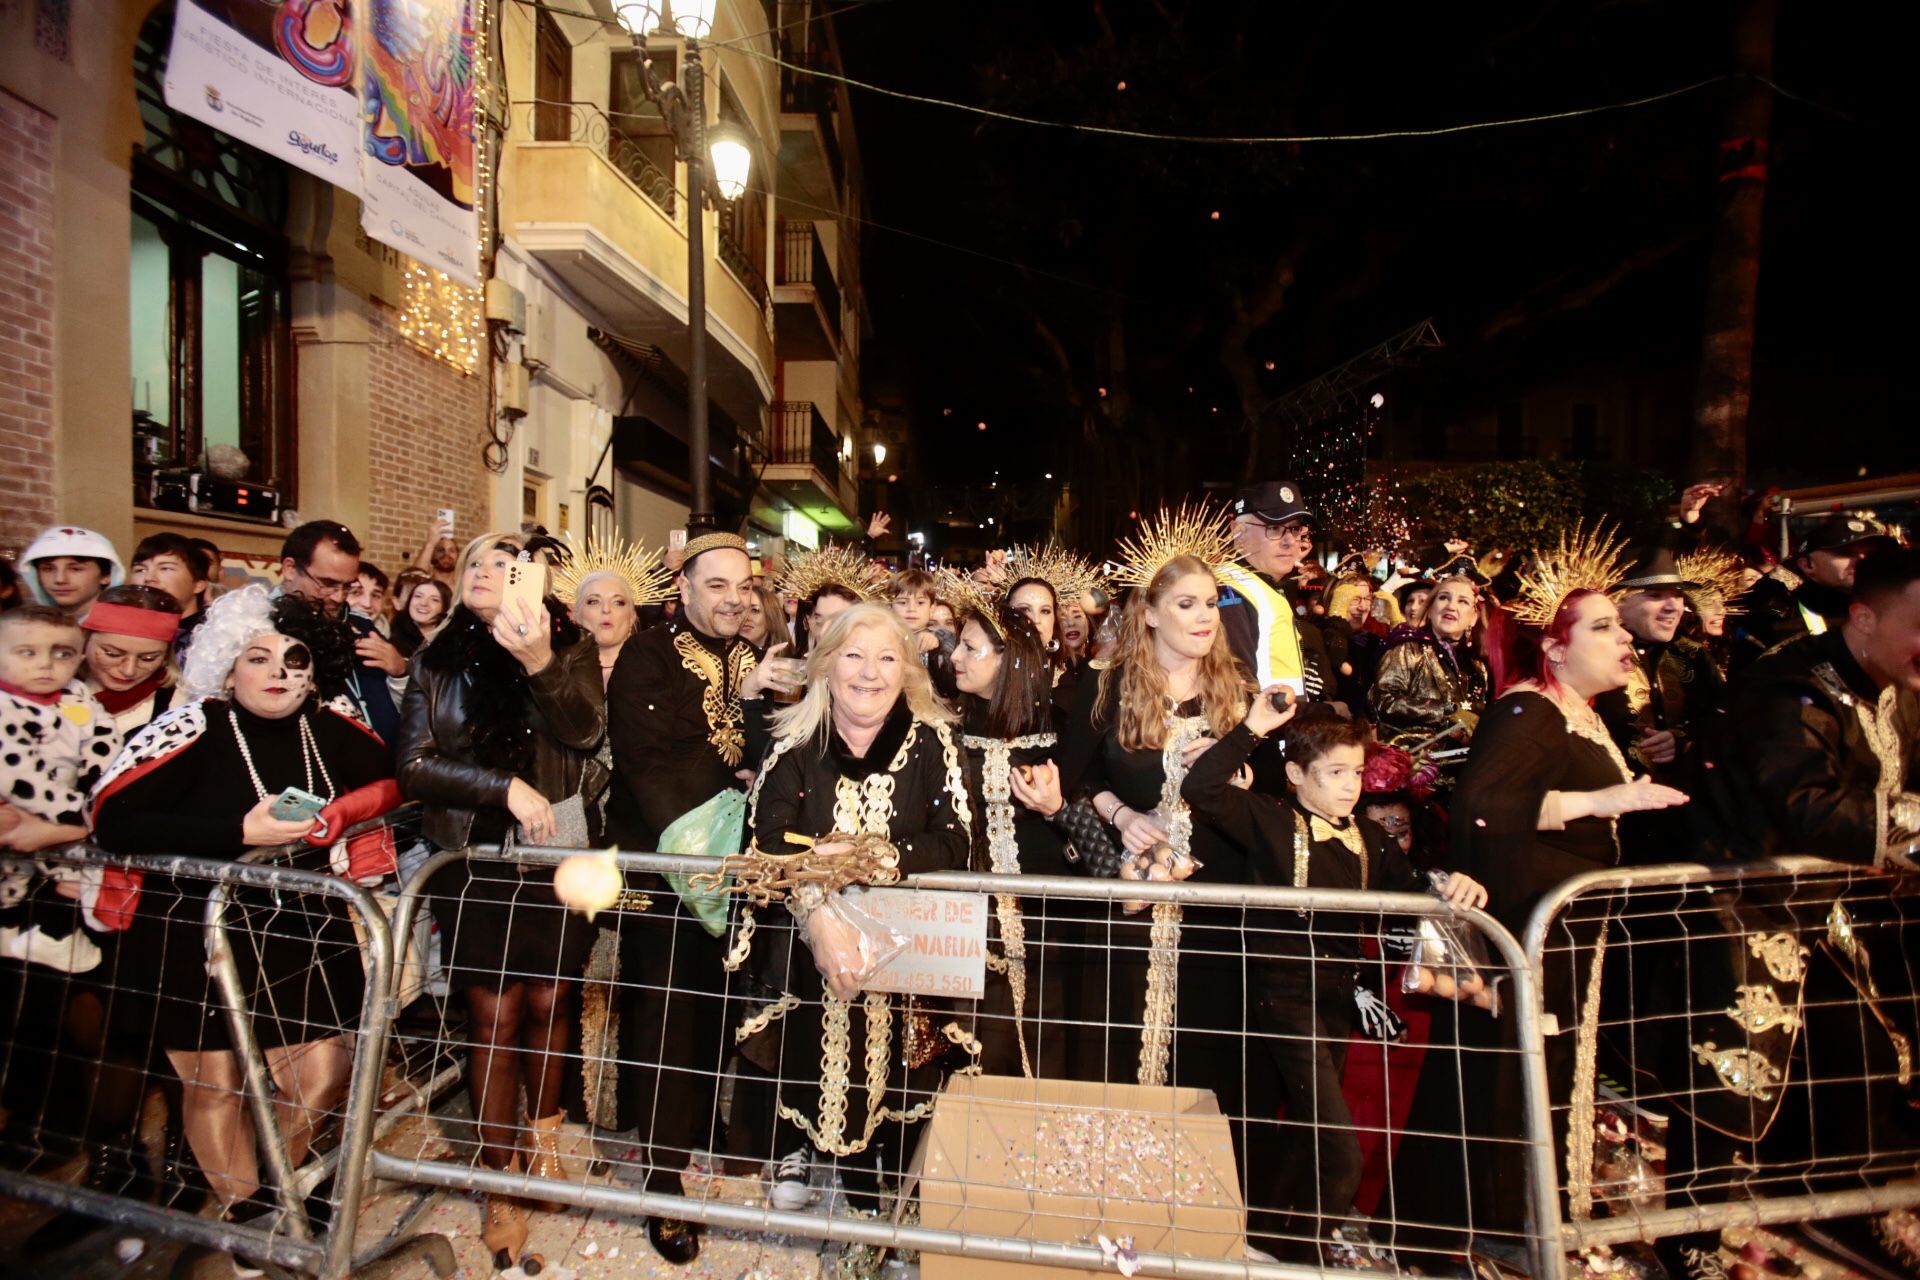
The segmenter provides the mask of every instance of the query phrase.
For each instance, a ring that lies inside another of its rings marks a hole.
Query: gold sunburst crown
[[[1697,609],[1704,605],[1732,615],[1743,611],[1735,602],[1749,590],[1747,564],[1738,556],[1722,549],[1704,549],[1678,557],[1675,571],[1683,580],[1696,584],[1689,594],[1694,598]]]
[[[1233,560],[1236,555],[1232,525],[1227,512],[1204,501],[1193,504],[1183,503],[1176,509],[1161,508],[1134,536],[1121,540],[1117,548],[1117,569],[1112,574],[1112,581],[1122,586],[1144,589],[1167,563],[1182,555],[1192,556],[1215,568]]]
[[[1055,542],[1037,548],[1017,546],[1008,551],[1005,571],[1008,584],[1026,578],[1036,578],[1049,583],[1060,603],[1076,602],[1087,593],[1105,586],[1108,577],[1102,567]]]
[[[1541,629],[1549,628],[1568,595],[1583,589],[1610,594],[1621,579],[1625,543],[1615,534],[1606,533],[1598,524],[1590,531],[1577,522],[1571,534],[1563,531],[1557,547],[1540,553],[1519,578],[1518,594],[1508,608],[1517,621]]]
[[[942,567],[936,573],[936,595],[953,609],[957,617],[971,611],[982,617],[993,630],[1004,638],[1004,631],[998,615],[1006,587],[1013,579],[984,581],[950,567]]]
[[[878,599],[876,572],[884,572],[862,552],[851,546],[829,542],[816,550],[793,556],[787,563],[776,588],[782,596],[807,601],[822,589],[830,586],[842,588],[864,602]]]
[[[568,537],[569,553],[564,562],[552,569],[553,593],[561,602],[570,606],[574,604],[580,587],[590,578],[603,574],[616,575],[627,585],[635,608],[663,603],[677,594],[672,582],[673,574],[663,565],[661,554],[616,536],[608,541],[590,540],[581,548]]]

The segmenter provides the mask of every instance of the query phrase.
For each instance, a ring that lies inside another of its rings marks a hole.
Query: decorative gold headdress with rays
[[[1013,579],[983,581],[950,567],[942,567],[936,573],[936,595],[953,609],[957,617],[969,611],[976,613],[1003,639],[1005,634],[998,615],[1006,587]]]
[[[590,578],[602,574],[616,575],[626,584],[635,608],[659,604],[675,597],[677,593],[672,584],[673,573],[662,565],[661,553],[647,549],[643,544],[626,542],[616,535],[609,541],[591,540],[583,548],[574,545],[570,536],[566,560],[551,570],[553,593],[558,600],[570,606],[574,604],[580,587]]]
[[[1509,609],[1516,621],[1541,629],[1550,627],[1564,601],[1575,591],[1585,589],[1610,594],[1622,578],[1621,561],[1626,547],[1616,534],[1607,534],[1598,526],[1589,531],[1577,522],[1571,534],[1563,531],[1557,548],[1539,553],[1529,567],[1519,575],[1519,590]]]
[[[1103,569],[1086,558],[1065,548],[1055,541],[1037,548],[1017,546],[1009,550],[1003,571],[1007,586],[1026,578],[1035,578],[1047,582],[1053,589],[1059,602],[1078,601],[1081,596],[1106,584],[1107,576]]]
[[[1196,504],[1183,503],[1178,509],[1162,508],[1132,537],[1121,540],[1118,547],[1118,570],[1112,574],[1112,581],[1122,586],[1144,589],[1165,564],[1180,556],[1193,556],[1214,568],[1234,560],[1236,553],[1231,521],[1227,512],[1203,500]]]
[[[1748,591],[1747,566],[1739,556],[1721,549],[1704,549],[1678,557],[1675,571],[1684,581],[1696,584],[1689,593],[1694,600],[1696,609],[1714,608],[1729,615],[1744,612],[1735,602]]]
[[[830,542],[816,550],[799,554],[789,559],[776,588],[780,595],[806,601],[822,589],[831,586],[842,588],[864,602],[877,599],[876,573],[882,571],[864,553],[851,546]]]

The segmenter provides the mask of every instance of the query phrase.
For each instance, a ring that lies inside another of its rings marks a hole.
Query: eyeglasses
[[[345,595],[355,584],[357,578],[352,582],[338,581],[315,575],[306,566],[296,566],[297,572],[313,584],[323,593],[333,595]]]
[[[1411,830],[1411,824],[1408,819],[1390,816],[1383,816],[1376,819],[1376,823],[1388,834],[1395,836],[1407,833]]]
[[[1277,525],[1263,524],[1261,528],[1263,537],[1268,541],[1289,542],[1310,544],[1313,538],[1310,531],[1296,524]]]

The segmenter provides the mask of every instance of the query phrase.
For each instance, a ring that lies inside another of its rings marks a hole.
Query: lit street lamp
[[[688,442],[691,492],[688,528],[695,531],[714,524],[709,455],[704,228],[703,220],[709,194],[715,207],[738,198],[745,191],[751,168],[751,151],[742,130],[724,122],[709,130],[705,121],[704,78],[699,41],[711,32],[719,0],[674,0],[671,6],[674,28],[685,40],[685,83],[659,82],[645,50],[646,37],[661,25],[661,0],[626,0],[616,6],[616,18],[638,50],[645,95],[660,107],[680,156],[687,166],[689,205],[688,213],[689,391]]]

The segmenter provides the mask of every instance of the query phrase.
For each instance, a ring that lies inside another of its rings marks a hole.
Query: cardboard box
[[[1244,1261],[1245,1217],[1228,1124],[1210,1090],[963,1075],[950,1081],[925,1126],[909,1175],[917,1184],[921,1224],[930,1227],[1017,1238],[1093,1245],[1131,1235],[1135,1250]],[[921,1280],[1058,1280],[1076,1271],[1034,1264],[1010,1264],[927,1253],[921,1259]]]

